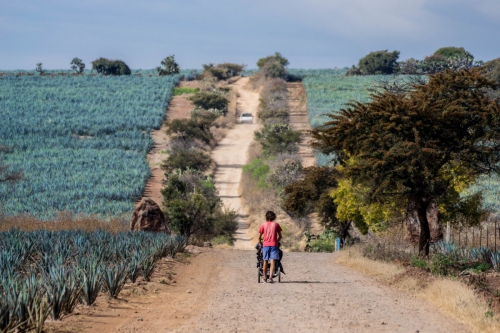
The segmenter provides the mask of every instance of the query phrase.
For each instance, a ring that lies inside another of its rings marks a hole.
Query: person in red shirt
[[[275,223],[276,215],[273,211],[267,211],[265,217],[266,215],[266,222],[261,225],[259,231],[259,243],[262,243],[262,252],[264,264],[263,271],[264,278],[263,279],[263,283],[274,283],[272,276],[275,268],[275,264],[276,260],[279,260],[279,243],[282,238],[282,230],[279,224],[276,221]],[[270,276],[269,280],[266,280],[266,274],[268,266],[268,260],[272,261],[271,262],[270,269]]]

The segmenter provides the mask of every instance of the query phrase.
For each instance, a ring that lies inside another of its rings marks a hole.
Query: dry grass
[[[55,220],[49,221],[43,221],[31,215],[21,215],[5,217],[0,217],[0,231],[7,231],[13,228],[17,228],[24,231],[45,230],[57,231],[58,230],[72,230],[76,229],[90,231],[100,229],[115,233],[129,230],[129,221],[122,217],[118,217],[112,218],[108,221],[92,215],[74,215],[69,212],[59,212]]]
[[[483,332],[487,333],[500,332],[500,322],[493,314],[484,300],[474,292],[474,290],[459,281],[450,278],[436,277],[429,277],[426,282],[419,278],[405,275],[405,269],[398,265],[369,259],[362,256],[360,247],[354,247],[340,253],[337,262],[345,265],[355,270],[383,281],[387,282],[398,289],[421,298],[433,304],[450,316],[466,325],[474,332]]]

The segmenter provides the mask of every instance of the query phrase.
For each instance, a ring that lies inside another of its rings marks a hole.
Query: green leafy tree
[[[360,60],[358,66],[360,71],[366,74],[370,75],[379,74],[391,74],[395,71],[397,62],[400,52],[398,51],[388,52],[388,50],[379,51],[371,52]]]
[[[228,106],[229,102],[227,98],[221,95],[216,93],[200,91],[195,94],[188,99],[191,100],[195,106],[199,107],[206,110],[214,109],[223,111],[223,112],[227,111]]]
[[[352,102],[347,108],[329,116],[332,120],[312,131],[314,141],[313,146],[326,154],[335,153],[335,161],[343,166],[342,175],[352,181],[353,186],[364,188],[363,197],[365,204],[378,203],[385,206],[390,201],[401,209],[416,211],[420,225],[419,252],[429,254],[430,231],[427,216],[427,210],[431,204],[440,205],[453,189],[453,178],[466,177],[473,179],[479,175],[500,172],[500,108],[497,101],[489,99],[486,89],[496,89],[496,85],[482,74],[480,68],[471,70],[447,71],[431,76],[427,84],[416,85],[408,94],[397,94],[382,92],[372,95],[372,103]],[[450,170],[457,171],[450,179]]]
[[[156,67],[156,69],[158,73],[158,75],[162,76],[178,74],[180,72],[180,68],[178,64],[175,60],[175,56],[173,55],[169,55],[169,56],[162,60],[161,62],[161,66]]]
[[[119,60],[110,60],[102,57],[97,59],[92,62],[92,71],[106,75],[130,75],[131,71],[129,67],[123,61]]]
[[[232,77],[240,75],[246,65],[242,65],[233,63],[224,63],[216,65],[210,63],[208,64],[204,64],[202,65],[204,69],[203,78],[214,77],[218,80],[225,80]]]
[[[257,61],[257,65],[259,69],[263,68],[268,62],[274,62],[274,61],[278,62],[281,66],[285,67],[289,65],[289,63],[288,59],[282,56],[280,52],[275,52],[275,54],[262,58]]]
[[[434,56],[435,55],[441,56],[447,59],[462,57],[470,58],[472,62],[474,58],[472,54],[464,49],[463,47],[443,47],[434,52]]]
[[[71,69],[78,73],[78,74],[82,74],[85,68],[85,65],[81,59],[74,57],[76,58],[73,58],[70,64],[71,65]]]
[[[38,63],[36,64],[36,68],[35,70],[40,74],[44,74],[45,72],[44,68],[43,70],[43,65],[42,63]]]

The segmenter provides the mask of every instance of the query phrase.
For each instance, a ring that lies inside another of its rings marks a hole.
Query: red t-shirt
[[[261,225],[259,230],[259,234],[264,234],[263,246],[278,246],[278,232],[281,232],[282,230],[279,224],[275,222],[267,221]]]

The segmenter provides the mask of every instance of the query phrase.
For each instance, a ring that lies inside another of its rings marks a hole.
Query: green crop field
[[[161,126],[173,89],[180,79],[180,75],[169,77],[147,76],[121,76],[117,77],[99,76],[24,76],[5,75],[0,78],[0,145],[11,147],[11,151],[0,156],[4,163],[11,165],[12,170],[24,170],[25,179],[13,185],[0,184],[0,212],[7,215],[28,213],[43,219],[51,219],[56,212],[65,210],[75,213],[92,213],[106,216],[126,214],[133,210],[133,201],[141,196],[150,173],[145,156],[152,145],[150,130]]]

